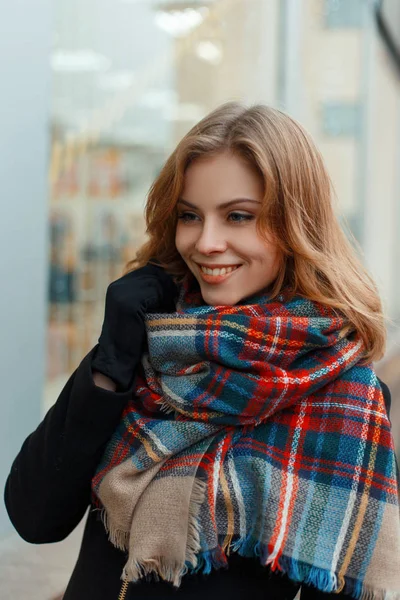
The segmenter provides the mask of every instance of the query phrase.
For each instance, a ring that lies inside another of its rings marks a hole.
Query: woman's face
[[[231,153],[223,152],[208,158],[196,159],[186,170],[183,192],[177,206],[178,212],[178,221],[175,240],[177,250],[199,283],[203,299],[208,305],[234,305],[269,286],[277,276],[279,267],[279,255],[277,246],[272,239],[267,242],[259,236],[256,229],[256,219],[260,211],[263,197],[263,183],[260,175],[241,158]]]

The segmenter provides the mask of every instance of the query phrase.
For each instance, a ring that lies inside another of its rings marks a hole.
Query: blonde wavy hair
[[[262,105],[245,107],[234,101],[221,106],[205,117],[187,133],[170,156],[149,191],[145,211],[148,241],[139,248],[135,258],[127,263],[125,272],[139,268],[150,262],[158,262],[179,282],[189,269],[175,247],[175,233],[177,222],[176,205],[182,191],[186,169],[192,161],[223,151],[230,151],[241,157],[256,168],[264,181],[264,201],[257,223],[257,232],[262,236],[272,233],[281,251],[281,268],[271,290],[272,298],[276,297],[283,289],[329,306],[343,314],[348,319],[343,335],[355,329],[362,338],[366,348],[364,363],[380,359],[385,352],[386,330],[382,306],[376,285],[359,258],[360,248],[353,237],[353,246],[342,229],[334,211],[332,185],[321,156],[309,134],[294,119],[278,110]]]

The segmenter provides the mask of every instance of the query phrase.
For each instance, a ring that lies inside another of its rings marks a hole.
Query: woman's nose
[[[220,228],[212,225],[204,225],[201,230],[201,232],[196,242],[195,247],[198,252],[205,255],[214,252],[220,252],[225,250],[227,246],[227,242],[226,238]]]

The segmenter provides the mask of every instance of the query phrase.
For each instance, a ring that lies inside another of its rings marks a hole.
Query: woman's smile
[[[200,276],[205,282],[213,285],[223,283],[235,273],[242,265],[238,265],[219,267],[207,267],[196,263],[199,269]]]

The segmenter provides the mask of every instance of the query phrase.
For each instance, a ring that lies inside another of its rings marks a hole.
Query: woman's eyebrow
[[[228,207],[234,204],[243,203],[248,203],[261,204],[261,202],[253,199],[245,198],[237,198],[218,205],[218,209],[223,209]],[[178,202],[186,205],[192,208],[198,208],[196,205],[182,198],[181,197],[178,201]]]

